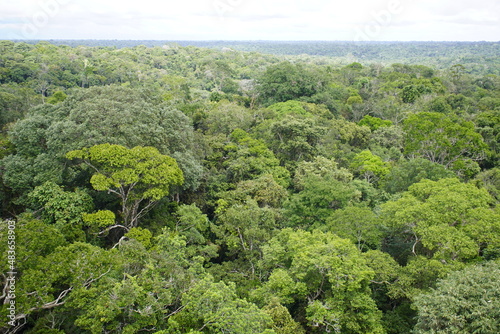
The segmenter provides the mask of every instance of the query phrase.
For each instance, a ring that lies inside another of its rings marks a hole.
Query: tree
[[[300,192],[291,195],[289,200],[284,203],[285,214],[288,218],[290,226],[299,227],[308,229],[314,226],[323,225],[333,211],[358,202],[363,194],[351,183],[343,182],[336,179],[334,175],[327,175],[324,177],[312,174],[304,178],[304,187]]]
[[[109,252],[98,247],[83,243],[77,242],[66,246],[59,246],[42,258],[38,258],[38,262],[23,270],[21,277],[16,284],[16,309],[15,322],[22,325],[27,325],[29,319],[36,319],[50,311],[64,307],[74,292],[91,290],[105,277],[113,275],[119,264],[118,260]]]
[[[500,155],[500,110],[494,110],[490,111],[483,112],[476,117],[475,122],[478,128],[478,131],[482,136],[484,140],[489,146],[492,153],[488,160],[489,160],[495,165],[499,165]]]
[[[448,168],[454,170],[464,176],[469,177],[478,172],[476,169],[477,161],[485,160],[488,149],[480,134],[475,131],[473,123],[440,113],[422,112],[408,117],[404,124],[404,129],[406,132],[405,148],[404,153],[411,157],[422,157],[434,162],[442,164]]]
[[[263,249],[263,256],[262,265],[270,275],[261,288],[256,289],[252,294],[256,300],[268,300],[270,296],[278,298],[279,302],[295,310],[295,316],[305,314],[307,318],[302,321],[308,324],[308,332],[313,333],[338,332],[345,333],[384,333],[380,323],[381,312],[377,308],[370,296],[369,282],[373,278],[374,272],[367,265],[362,255],[350,241],[339,237],[331,233],[326,233],[318,231],[308,232],[301,230],[284,229],[269,242]]]
[[[385,161],[400,161],[403,157],[403,145],[404,137],[403,130],[398,126],[390,126],[386,127],[381,127],[371,133],[369,144],[369,148],[372,153],[381,157]]]
[[[349,206],[343,209],[334,211],[327,220],[324,229],[339,236],[351,240],[358,248],[361,252],[368,249],[375,249],[379,247],[382,239],[382,231],[378,217],[373,212],[370,208]]]
[[[177,333],[224,333],[245,334],[249,333],[254,334],[271,334],[276,333],[271,328],[272,321],[269,315],[260,309],[254,304],[237,297],[234,283],[214,282],[212,277],[208,276],[198,282],[188,291],[182,297],[182,306],[177,313],[169,319],[169,328]]]
[[[295,100],[304,97],[310,97],[319,92],[325,83],[324,79],[316,73],[300,64],[293,64],[289,62],[283,62],[276,65],[269,66],[263,75],[258,79],[258,90],[260,94],[260,98],[266,106],[278,102],[285,102],[289,100]]]
[[[207,113],[206,118],[203,122],[203,124],[207,129],[207,133],[216,134],[224,133],[226,135],[230,135],[235,129],[241,129],[248,131],[251,127],[254,121],[254,115],[247,109],[233,102],[221,101],[212,106],[211,110]]]
[[[94,206],[90,195],[83,190],[79,189],[73,192],[64,191],[61,187],[51,182],[47,182],[42,185],[37,187],[29,194],[29,198],[33,201],[33,208],[40,211],[44,221],[50,224],[54,224],[65,236],[70,241],[85,241],[84,231],[82,229],[83,215],[92,210]]]
[[[387,163],[383,161],[380,157],[375,155],[369,150],[365,150],[355,155],[350,166],[353,171],[360,176],[362,176],[365,180],[369,182],[373,182],[378,180],[384,176],[389,173],[390,169]]]
[[[425,294],[420,295],[415,298],[415,305],[418,310],[417,323],[415,327],[415,333],[419,334],[442,333],[498,333],[500,329],[500,324],[498,320],[500,316],[500,264],[497,260],[482,264],[473,265],[459,271],[452,273],[447,277],[438,282],[436,288]]]
[[[497,202],[500,202],[500,168],[492,168],[494,169],[486,170],[478,174],[474,181],[486,189],[487,189],[491,196],[497,200]]]
[[[276,103],[269,106],[268,109],[272,110],[277,113],[278,118],[282,118],[286,115],[296,115],[305,116],[310,115],[303,106],[304,104],[303,102],[292,100],[288,100],[290,101]]]
[[[306,179],[312,175],[320,177],[330,177],[339,181],[347,183],[353,180],[353,175],[347,169],[343,168],[339,168],[337,162],[332,159],[328,159],[322,156],[317,156],[311,161],[301,161],[298,165],[295,171],[294,180],[294,188],[298,190],[303,190],[306,184]]]
[[[380,118],[376,117],[373,117],[369,115],[365,115],[358,123],[358,125],[363,126],[367,126],[373,131],[383,127],[388,127],[392,126],[393,123],[389,120],[384,120]]]
[[[325,133],[325,128],[319,125],[312,118],[297,118],[291,115],[287,115],[284,119],[275,122],[271,125],[270,130],[272,134],[271,144],[270,146],[284,165],[286,160],[289,167],[293,167],[298,162],[311,159],[317,154],[317,145],[321,137]]]
[[[253,138],[247,133],[240,129],[236,129],[231,135],[231,139],[233,143],[228,144],[225,148],[228,157],[223,163],[229,179],[234,182],[257,178],[264,174],[271,174],[279,185],[288,186],[289,180],[289,172],[284,168],[279,165],[279,161],[274,154],[266,145],[262,140]]]
[[[106,252],[117,262],[116,269],[107,274],[105,278],[84,289],[75,289],[71,294],[65,306],[67,313],[75,327],[71,332],[79,332],[86,330],[95,333],[109,332],[114,333],[138,333],[147,331],[168,329],[168,318],[182,310],[181,298],[199,279],[198,275],[203,274],[202,259],[197,256],[191,257],[186,250],[187,246],[186,238],[177,234],[166,228],[155,238],[150,238],[150,234],[139,228],[132,228],[115,248]]]
[[[5,170],[3,176],[5,184],[23,196],[35,187],[49,181],[59,184],[66,184],[78,185],[80,175],[71,168],[67,168],[65,154],[69,151],[106,143],[120,145],[127,147],[150,146],[157,148],[160,153],[174,157],[184,173],[184,188],[193,190],[197,188],[202,171],[201,163],[194,154],[194,134],[190,119],[180,111],[161,101],[158,95],[150,89],[142,88],[135,89],[111,85],[109,86],[74,90],[68,98],[55,105],[47,104],[32,108],[26,118],[17,122],[9,132],[12,143],[16,146],[16,153],[4,158],[3,162]]]
[[[472,184],[461,183],[458,179],[442,179],[437,181],[423,180],[409,187],[400,199],[382,204],[382,218],[388,226],[398,230],[409,239],[413,241],[412,250],[413,255],[421,255],[447,263],[458,261],[466,262],[476,259],[480,256],[494,256],[498,251],[500,240],[498,233],[500,226],[500,218],[497,212],[490,207],[495,201],[484,188],[480,189]]]
[[[413,184],[425,179],[436,181],[443,178],[453,178],[455,175],[452,171],[448,170],[442,165],[423,158],[416,158],[414,159],[405,160],[393,167],[385,177],[381,184],[382,188],[386,191],[392,194],[405,191]]]
[[[304,334],[305,332],[298,322],[294,321],[289,312],[287,308],[280,304],[277,298],[273,298],[270,303],[263,308],[263,311],[270,315],[273,321],[272,329],[278,334],[287,334],[291,333],[298,334]]]
[[[241,203],[249,199],[255,200],[260,207],[268,207],[280,208],[283,202],[287,198],[288,193],[284,187],[277,183],[271,174],[264,174],[252,180],[241,181],[237,183],[235,189],[220,194],[221,198],[229,203]]]
[[[172,186],[182,184],[184,180],[182,172],[173,158],[159,153],[157,149],[150,147],[137,147],[129,149],[119,145],[102,144],[87,148],[68,152],[66,156],[69,160],[77,158],[82,160],[95,171],[90,181],[94,189],[101,191],[108,191],[118,196],[121,202],[121,213],[123,221],[123,227],[127,230],[138,225],[139,219],[145,215],[159,200],[168,195]]]
[[[262,246],[267,242],[278,232],[281,226],[279,211],[275,209],[267,207],[259,207],[254,200],[249,199],[241,203],[234,203],[229,206],[227,202],[223,200],[219,200],[219,206],[216,211],[217,218],[211,227],[211,232],[217,236],[215,243],[220,246],[220,250],[219,259],[224,260],[223,264],[212,266],[214,276],[237,283],[239,295],[247,295],[252,287],[255,286],[264,273],[260,271],[257,265],[260,258],[261,258]]]

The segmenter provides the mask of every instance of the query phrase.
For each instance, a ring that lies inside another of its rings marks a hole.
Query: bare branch
[[[122,228],[126,230],[127,232],[129,229],[129,228],[125,226],[117,224],[112,226],[111,226],[100,232],[97,234],[100,235],[110,231],[111,230],[117,228]]]

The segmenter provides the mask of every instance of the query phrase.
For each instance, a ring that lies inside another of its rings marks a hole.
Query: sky
[[[500,0],[297,0],[101,0],[0,0],[0,39],[114,39],[137,40],[288,40],[373,41],[500,41]]]

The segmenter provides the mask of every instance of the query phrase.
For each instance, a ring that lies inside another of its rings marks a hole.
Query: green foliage
[[[213,134],[222,133],[226,135],[229,135],[237,129],[242,129],[246,131],[249,131],[254,122],[254,115],[247,109],[233,102],[221,101],[213,106],[209,112],[207,112],[206,117],[203,122],[203,124],[207,129],[207,133]]]
[[[134,239],[141,243],[145,248],[149,248],[152,244],[151,240],[153,235],[152,234],[149,230],[138,227],[135,227],[131,229],[124,235],[126,238]]]
[[[355,96],[351,96],[347,99],[346,104],[351,106],[355,104],[359,104],[363,103],[363,101],[362,97],[358,95],[353,95]]]
[[[279,102],[285,102],[291,100],[295,100],[305,96],[310,97],[317,93],[323,84],[321,76],[318,81],[317,75],[311,70],[299,64],[293,64],[289,62],[282,62],[268,67],[263,75],[258,79],[258,89],[260,97],[265,105],[270,105]]]
[[[447,167],[466,177],[471,177],[474,172],[474,164],[478,161],[485,159],[488,149],[481,136],[475,131],[473,123],[458,119],[439,113],[423,112],[409,116],[404,124],[404,129],[406,132],[405,154],[412,157],[422,157],[434,162],[445,165]]]
[[[237,255],[253,265],[257,258],[263,244],[269,240],[274,235],[278,229],[279,225],[277,221],[278,215],[273,209],[266,207],[261,208],[255,201],[250,199],[242,203],[236,203],[227,207],[227,202],[221,200],[217,209],[217,221],[213,224],[211,229],[219,239],[217,242],[226,246],[228,251],[228,255],[233,256]]]
[[[182,172],[173,158],[159,153],[157,149],[150,147],[137,147],[129,149],[119,145],[101,144],[86,149],[72,151],[67,153],[67,159],[81,159],[97,172],[92,176],[90,182],[95,190],[111,192],[120,198],[122,206],[121,214],[126,228],[136,227],[140,218],[159,200],[168,195],[172,186],[182,184],[184,180]],[[142,201],[148,202],[143,208],[139,207]]]
[[[272,328],[276,334],[286,334],[290,333],[303,334],[305,333],[304,329],[300,325],[300,324],[293,320],[287,308],[280,304],[277,299],[272,299],[270,303],[263,308],[263,311],[267,313],[272,318],[273,322]]]
[[[290,101],[274,103],[267,108],[276,112],[278,117],[281,118],[285,116],[286,115],[295,115],[304,116],[311,115],[303,108],[303,103],[299,101],[289,100]]]
[[[289,172],[279,165],[279,161],[271,150],[267,147],[263,141],[253,138],[247,133],[241,129],[237,129],[231,134],[231,138],[235,144],[228,144],[225,148],[228,152],[229,159],[224,162],[229,178],[234,182],[256,178],[263,174],[271,174],[278,183],[287,187],[289,180]]]
[[[60,91],[58,91],[53,93],[53,95],[47,99],[47,103],[54,104],[56,104],[64,101],[67,97],[67,96],[64,92]]]
[[[84,241],[85,238],[82,230],[83,216],[93,209],[93,202],[91,197],[84,191],[78,189],[74,192],[66,192],[59,186],[51,182],[47,182],[42,185],[37,187],[28,195],[33,204],[34,208],[41,211],[41,214],[45,222],[53,224],[64,234],[69,241]]]
[[[405,103],[414,103],[416,100],[421,94],[418,88],[414,85],[408,85],[403,88],[402,93],[402,101]]]
[[[9,155],[15,152],[15,147],[5,135],[0,133],[0,159],[3,159],[4,157]]]
[[[163,154],[170,155],[176,159],[183,170],[185,178],[184,186],[188,189],[196,189],[202,171],[200,164],[193,154],[193,131],[189,119],[179,111],[156,100],[157,95],[146,89],[134,89],[116,86],[108,86],[75,91],[63,102],[53,105],[48,104],[32,109],[28,117],[16,123],[10,132],[11,140],[16,147],[16,155],[6,158],[4,179],[7,185],[20,192],[25,192],[47,181],[51,181],[60,184],[64,181],[73,182],[81,176],[65,168],[66,162],[64,158],[67,152],[106,143],[121,145],[126,147],[145,146],[155,147]]]
[[[282,120],[274,122],[270,127],[270,130],[273,135],[270,146],[277,156],[283,163],[287,161],[289,166],[293,168],[294,162],[308,160],[314,157],[317,153],[317,145],[325,129],[310,118],[298,118],[291,116],[287,116]]]
[[[383,162],[381,158],[375,155],[369,150],[365,150],[355,155],[350,166],[351,169],[358,175],[363,177],[366,181],[370,181],[377,180],[384,177],[385,175],[389,173],[390,169],[387,163]]]
[[[16,257],[23,260],[16,263],[16,270],[23,271],[35,267],[44,257],[52,253],[57,247],[67,245],[66,237],[54,225],[50,225],[36,219],[29,215],[24,215],[17,220],[15,234],[16,232]],[[7,253],[8,245],[8,222],[2,220],[0,225],[2,233],[0,233],[0,239],[2,243],[1,247],[2,270],[7,273],[8,269]]]
[[[497,204],[500,200],[500,168],[492,168],[494,169],[487,170],[478,174],[474,181],[478,183],[478,186],[482,186],[489,192],[491,196],[497,200]]]
[[[371,209],[367,208],[350,206],[333,212],[326,222],[324,229],[339,236],[350,240],[361,250],[374,249],[379,248],[382,238],[381,222]]]
[[[452,111],[452,107],[448,103],[445,97],[440,96],[435,98],[428,103],[427,108],[429,112],[446,113],[451,113]]]
[[[485,189],[479,189],[471,184],[465,184],[456,179],[442,179],[438,181],[423,180],[409,187],[408,191],[398,200],[386,203],[382,207],[384,220],[388,225],[405,231],[414,242],[412,253],[423,255],[446,262],[459,261],[466,261],[476,259],[481,255],[497,248],[500,242],[495,232],[500,228],[498,214],[489,207],[494,201]]]
[[[438,282],[437,287],[428,293],[418,296],[415,301],[418,312],[418,319],[415,329],[415,333],[497,333],[500,329],[498,321],[500,306],[500,278],[499,262],[488,262],[482,265],[474,265],[453,273]]]
[[[368,142],[370,137],[371,131],[368,126],[361,126],[353,122],[348,121],[342,118],[337,118],[332,121],[328,130],[328,135],[339,140],[342,144],[346,144],[353,147],[358,148],[364,148]]]
[[[78,242],[70,245],[61,245],[24,271],[22,278],[16,285],[18,294],[16,298],[17,310],[22,319],[28,316],[33,315],[44,310],[62,306],[78,291],[85,291],[93,284],[95,284],[108,275],[116,268],[117,262],[108,252],[98,247]]]
[[[210,235],[210,222],[206,214],[205,214],[194,204],[189,205],[181,204],[175,213],[175,227],[173,228],[186,242],[186,248],[184,251],[191,256],[202,256],[207,259],[213,258],[217,256],[218,247],[214,244],[210,242],[209,233]]]
[[[500,158],[500,110],[496,110],[492,111],[487,111],[482,113],[478,115],[475,121],[476,126],[478,127],[478,131],[482,136],[484,140],[488,145],[492,153],[488,160],[491,160],[493,164],[497,165]]]
[[[368,146],[369,150],[374,154],[379,156],[385,161],[400,161],[403,157],[403,153],[402,155],[404,140],[404,135],[402,129],[398,126],[389,126],[387,127],[382,127],[372,132],[370,138]]]
[[[182,309],[168,320],[173,333],[217,333],[226,332],[244,334],[248,333],[263,334],[271,334],[275,332],[270,329],[272,322],[270,316],[261,310],[255,305],[247,301],[236,296],[234,283],[226,284],[222,282],[215,283],[211,277],[207,277],[199,282],[183,295],[182,300]]]
[[[442,165],[435,163],[423,158],[414,158],[416,159],[405,160],[394,166],[384,178],[382,182],[382,187],[388,192],[393,194],[406,191],[411,185],[425,179],[436,181],[443,178],[450,178],[455,175],[452,171],[448,170]]]
[[[304,189],[297,193],[290,196],[289,201],[285,202],[284,206],[285,210],[285,215],[288,219],[290,226],[301,227],[306,229],[323,224],[333,211],[358,202],[362,194],[353,184],[339,181],[330,175],[323,177],[311,175],[304,178]]]
[[[379,118],[370,116],[371,115],[365,115],[358,123],[358,125],[363,126],[367,126],[373,131],[377,130],[380,128],[385,127],[389,127],[393,125],[392,121],[387,120],[383,120]]]
[[[102,228],[111,226],[115,224],[116,222],[116,217],[114,213],[112,211],[108,210],[100,210],[94,213],[84,213],[82,218],[85,224],[89,226],[95,226],[99,228]]]
[[[487,290],[495,290],[496,261],[500,256],[498,141],[500,68],[498,43],[351,43],[190,42],[207,48],[152,41],[70,41],[32,44],[0,41],[0,197],[3,217],[16,220],[16,329],[1,327],[0,331],[35,333],[324,333],[497,332],[495,310],[488,309]],[[4,274],[9,270],[13,232],[4,220],[0,224],[0,257]],[[6,318],[10,297],[2,293],[0,316]],[[68,163],[66,153],[84,162],[81,166]],[[268,55],[238,50],[265,50]]]
[[[317,231],[309,232],[301,230],[284,229],[264,247],[262,265],[270,270],[269,278],[262,287],[254,292],[255,299],[268,298],[269,295],[276,297],[285,305],[294,305],[307,315],[307,325],[310,332],[341,331],[345,333],[383,333],[379,322],[381,315],[370,296],[368,285],[369,281],[373,276],[373,271],[367,267],[361,254],[350,241],[338,237],[331,233],[325,233]]]
[[[299,163],[295,171],[294,179],[293,180],[295,189],[299,190],[303,190],[306,185],[307,178],[313,175],[319,177],[325,178],[329,177],[336,180],[347,183],[353,179],[353,175],[347,169],[343,168],[339,168],[337,163],[333,160],[321,156],[317,156],[311,161],[303,161]]]
[[[279,208],[282,204],[284,200],[288,197],[288,193],[284,187],[277,183],[271,174],[264,174],[253,180],[241,181],[237,183],[235,189],[221,194],[222,199],[224,199],[228,202],[233,203],[243,202],[248,199],[254,199],[259,205],[261,207],[269,206]]]

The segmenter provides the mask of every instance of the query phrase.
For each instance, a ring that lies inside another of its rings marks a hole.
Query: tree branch
[[[117,228],[122,228],[126,230],[127,231],[129,231],[129,228],[125,226],[117,224],[115,225],[114,225],[110,227],[109,227],[102,231],[97,234],[100,235],[110,231],[111,230]]]

